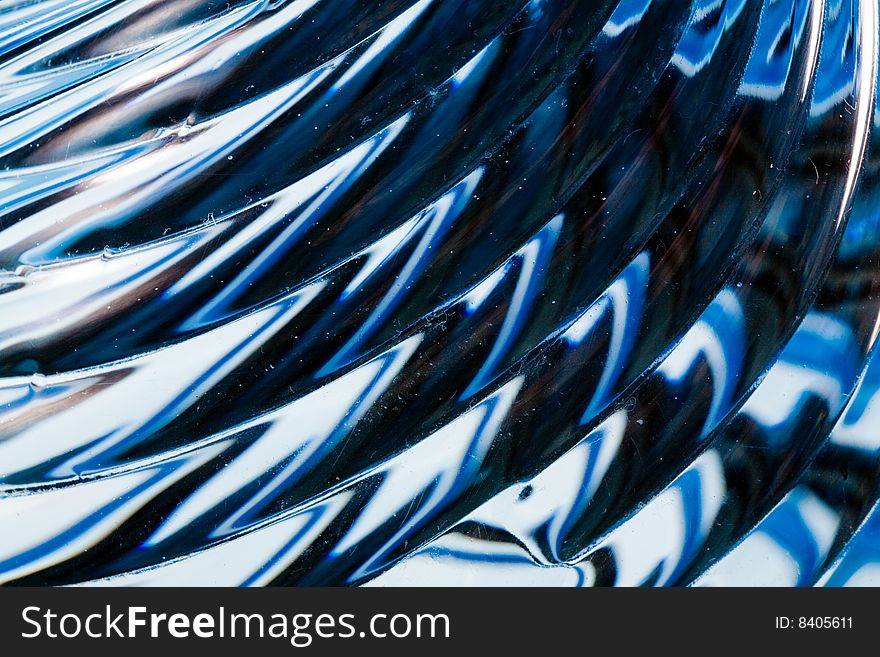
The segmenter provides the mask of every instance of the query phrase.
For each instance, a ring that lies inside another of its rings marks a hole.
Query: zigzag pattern
[[[659,585],[880,583],[880,410],[880,356],[873,357],[880,321],[880,113],[877,103],[880,20],[876,0],[332,0],[33,0],[0,3],[0,580],[8,585]]]

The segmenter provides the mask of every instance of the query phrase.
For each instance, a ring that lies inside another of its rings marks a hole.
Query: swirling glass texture
[[[880,356],[872,357],[880,326],[880,132],[878,0],[0,0],[0,581],[10,585],[827,585],[880,584]]]

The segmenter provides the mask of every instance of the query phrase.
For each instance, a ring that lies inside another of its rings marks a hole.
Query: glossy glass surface
[[[798,585],[880,583],[880,356],[872,357],[880,322],[880,114],[877,104],[879,10],[876,0],[34,0],[0,3],[0,576],[5,584],[430,585]]]

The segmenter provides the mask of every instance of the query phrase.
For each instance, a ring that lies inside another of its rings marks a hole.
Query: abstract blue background
[[[619,586],[880,584],[880,356],[874,356],[880,324],[880,51],[877,0],[7,0],[0,2],[0,581],[10,585],[466,585]]]

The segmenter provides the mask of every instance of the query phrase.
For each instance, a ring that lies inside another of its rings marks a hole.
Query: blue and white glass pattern
[[[296,585],[787,586],[880,584],[880,198],[880,11],[875,0],[0,0],[0,582],[9,585]]]

